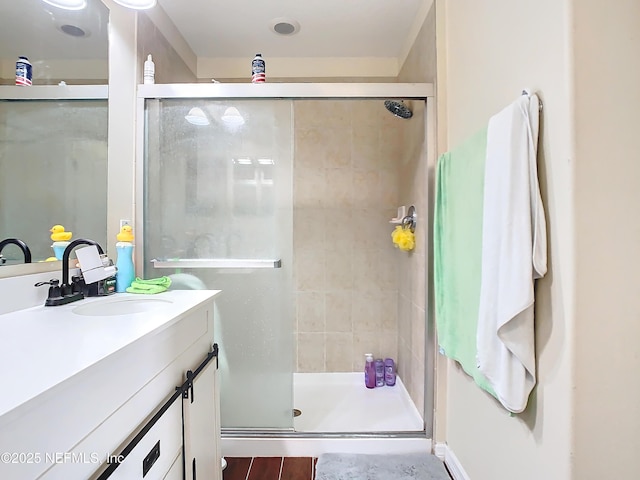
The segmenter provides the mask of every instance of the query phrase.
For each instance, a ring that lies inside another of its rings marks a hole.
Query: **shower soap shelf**
[[[407,210],[406,206],[402,206],[398,208],[397,216],[388,222],[397,225],[402,225],[407,228],[414,232],[416,224],[417,219],[416,210],[412,204]]]
[[[390,223],[399,225],[403,223],[403,220],[406,215],[406,206],[399,206],[397,210],[397,216],[388,221]]]

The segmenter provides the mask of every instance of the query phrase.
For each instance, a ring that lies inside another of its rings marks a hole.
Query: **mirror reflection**
[[[106,241],[107,100],[75,100],[74,85],[108,84],[108,10],[101,0],[87,0],[86,8],[79,10],[66,10],[40,0],[0,1],[0,85],[13,86],[16,82],[16,62],[19,56],[27,57],[32,66],[32,87],[0,87],[0,241],[10,238],[19,239],[28,245],[33,263],[55,258],[54,244],[62,233],[69,238],[91,238],[104,245]],[[73,99],[20,100],[21,89],[35,89],[42,85],[59,85],[62,93],[53,95],[64,98],[68,93]],[[24,249],[14,241],[3,245],[0,262],[7,266],[25,262]],[[54,225],[61,225],[66,230],[53,229]]]
[[[107,84],[108,76],[108,25],[109,11],[101,0],[87,0],[87,6],[80,10],[69,10],[53,6],[41,0],[0,0],[0,85],[15,85],[16,62],[19,56],[27,57],[32,66],[33,85],[55,85],[62,81],[69,85],[78,84]]]

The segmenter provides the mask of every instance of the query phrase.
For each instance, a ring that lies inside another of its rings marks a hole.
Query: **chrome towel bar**
[[[197,268],[220,269],[235,269],[258,268],[281,268],[282,264],[281,259],[249,259],[218,258],[214,259],[152,259],[151,261],[155,268]]]

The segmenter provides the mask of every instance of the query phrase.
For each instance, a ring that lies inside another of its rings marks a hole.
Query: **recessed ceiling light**
[[[87,32],[83,29],[77,26],[68,24],[64,24],[59,27],[62,32],[68,35],[78,38],[84,37],[88,36]]]
[[[297,21],[290,18],[283,17],[279,17],[272,20],[270,24],[270,29],[275,33],[279,35],[288,36],[292,35],[296,33],[300,30],[300,25]]]
[[[86,0],[42,0],[48,4],[62,9],[71,10],[79,10],[84,9],[87,5]]]

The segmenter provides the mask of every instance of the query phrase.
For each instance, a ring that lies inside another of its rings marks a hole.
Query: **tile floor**
[[[223,472],[223,480],[313,480],[315,474],[314,469],[317,459],[309,457],[225,457],[228,465]]]

